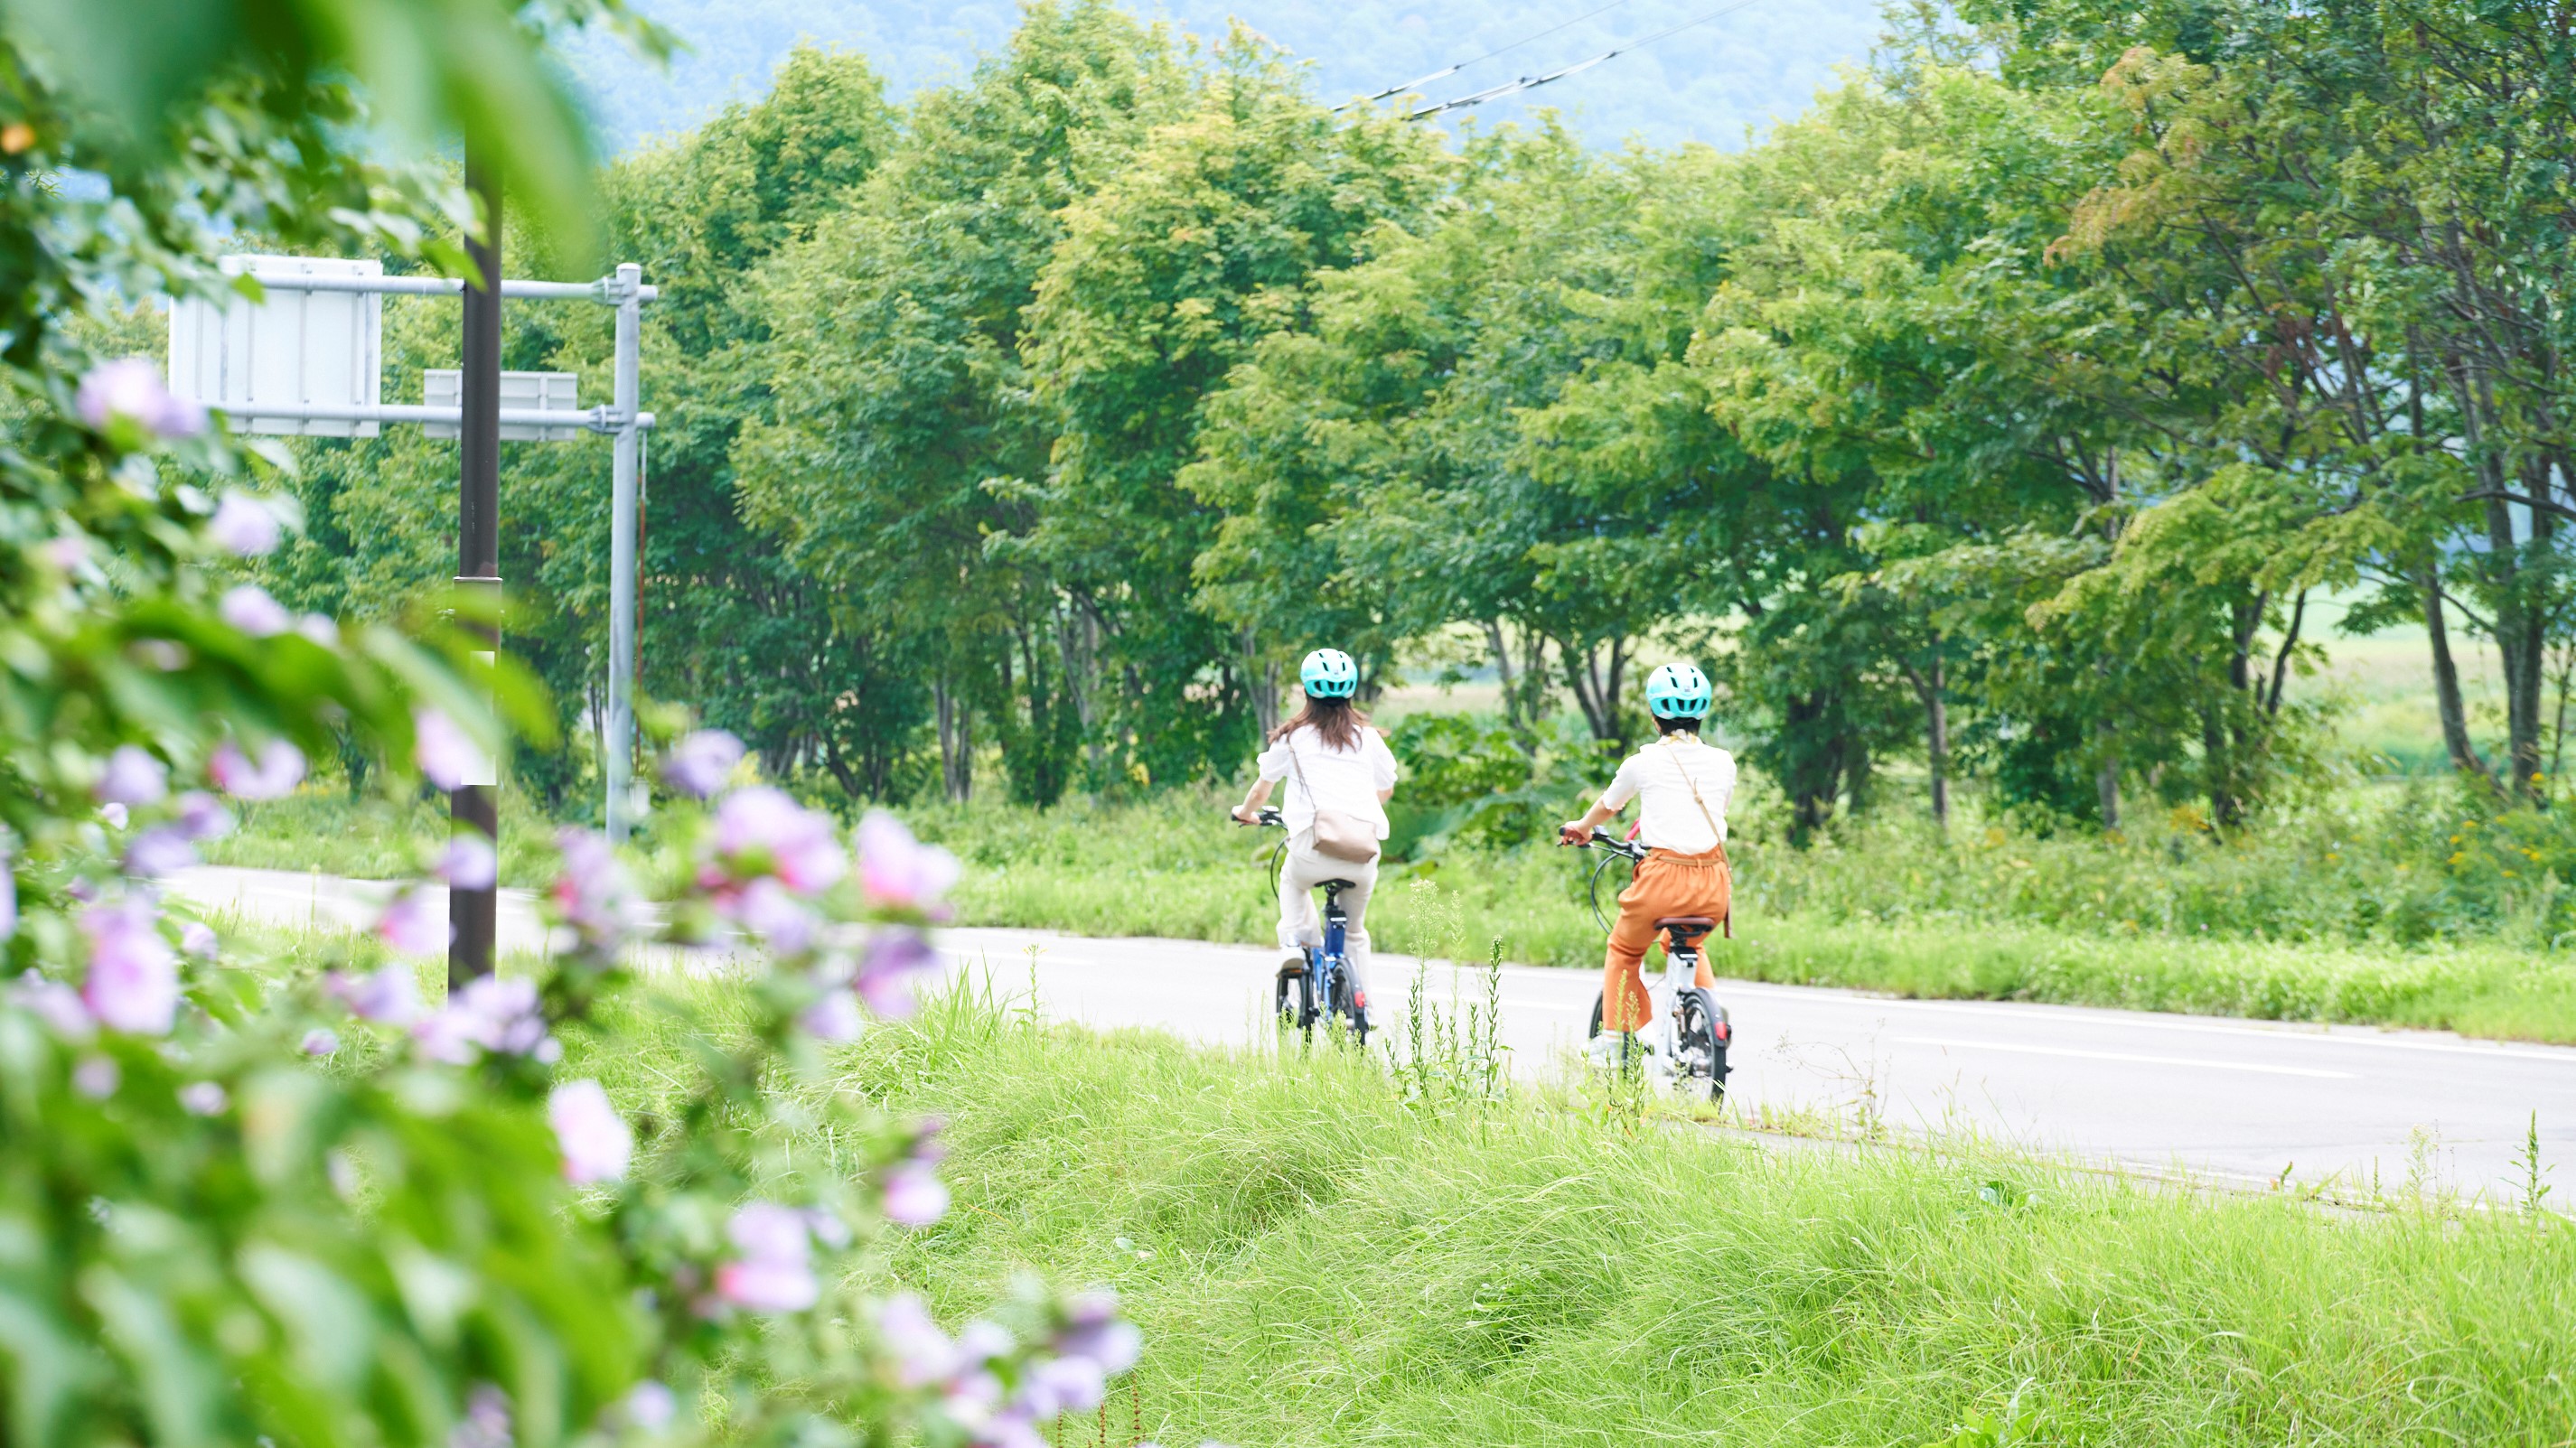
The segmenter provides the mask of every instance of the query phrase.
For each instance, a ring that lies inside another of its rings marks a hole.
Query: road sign
[[[284,416],[285,409],[348,410],[374,408],[381,399],[381,295],[362,292],[306,290],[295,283],[324,278],[344,280],[382,276],[381,264],[371,260],[228,255],[219,263],[224,276],[252,276],[268,289],[263,301],[235,294],[218,302],[199,297],[182,298],[173,306],[169,328],[170,382],[172,393],[210,408],[249,413],[242,426],[257,433],[370,438],[379,432],[378,422],[344,417]]]
[[[578,412],[578,376],[574,373],[503,371],[499,375],[499,407],[504,415],[533,411]],[[424,371],[424,403],[433,409],[461,409],[463,394],[461,369],[431,369]],[[583,419],[576,415],[557,428],[505,422],[498,428],[500,441],[570,441],[584,432]],[[425,436],[451,440],[460,436],[461,425],[438,422],[424,423]]]

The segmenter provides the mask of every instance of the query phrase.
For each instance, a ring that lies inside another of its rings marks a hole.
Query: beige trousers
[[[1337,897],[1346,915],[1346,952],[1362,1004],[1366,1005],[1371,951],[1365,920],[1366,907],[1378,873],[1378,862],[1354,863],[1316,853],[1311,830],[1293,834],[1281,866],[1278,942],[1283,958],[1297,952],[1301,946],[1322,947],[1322,928],[1316,890],[1325,880],[1342,879],[1352,885]]]

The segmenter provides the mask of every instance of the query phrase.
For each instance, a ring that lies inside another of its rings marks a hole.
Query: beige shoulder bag
[[[1315,807],[1313,830],[1315,851],[1327,857],[1353,863],[1366,863],[1378,859],[1380,848],[1373,823],[1343,811],[1322,807],[1304,774],[1301,759],[1292,737],[1286,741],[1300,784]]]

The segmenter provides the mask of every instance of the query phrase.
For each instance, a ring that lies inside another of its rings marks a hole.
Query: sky
[[[1473,61],[1462,72],[1422,85],[1426,100],[1446,100],[1522,76],[1545,72],[1683,28],[1561,82],[1477,109],[1488,122],[1522,118],[1539,105],[1558,107],[1588,140],[1609,147],[1635,138],[1663,147],[1694,139],[1733,149],[1770,122],[1797,114],[1842,66],[1863,62],[1880,29],[1876,0],[1135,0],[1130,11],[1212,39],[1233,17],[1312,64],[1319,94],[1337,100],[1400,84],[1453,64]],[[608,151],[694,127],[733,102],[757,98],[778,61],[800,40],[862,52],[887,76],[893,99],[960,78],[1005,38],[1019,11],[1012,0],[639,0],[637,8],[677,32],[690,49],[665,71],[635,58],[606,37],[579,37],[567,48],[569,64]]]

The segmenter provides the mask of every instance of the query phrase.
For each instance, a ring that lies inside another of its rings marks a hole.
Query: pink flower
[[[177,823],[192,841],[202,841],[220,837],[230,831],[233,822],[229,811],[212,795],[203,791],[189,791],[178,799]]]
[[[757,1312],[794,1312],[810,1307],[819,1299],[819,1284],[809,1267],[810,1227],[804,1213],[769,1202],[752,1202],[737,1210],[727,1230],[740,1256],[717,1267],[715,1287],[718,1298],[729,1304]]]
[[[576,1185],[615,1180],[624,1174],[632,1157],[633,1139],[631,1129],[614,1108],[598,1081],[586,1078],[558,1084],[549,1095],[548,1116],[562,1152],[564,1176]]]
[[[608,840],[595,832],[568,828],[558,834],[563,866],[549,892],[559,917],[574,931],[583,949],[597,956],[614,957],[630,937],[650,926],[649,910],[636,896]]]
[[[627,1423],[649,1432],[658,1432],[671,1422],[676,1412],[676,1397],[670,1388],[657,1380],[646,1380],[637,1384],[622,1401],[619,1412]]]
[[[512,1406],[506,1394],[493,1383],[478,1383],[469,1394],[465,1414],[451,1430],[447,1448],[514,1448]]]
[[[101,817],[111,829],[122,830],[126,828],[131,820],[127,806],[121,803],[110,802],[101,806],[100,813]]]
[[[131,806],[156,804],[167,795],[168,768],[155,755],[137,745],[125,744],[111,753],[93,791],[104,802]]]
[[[1085,1357],[1058,1357],[1035,1362],[1023,1378],[1019,1396],[1032,1418],[1042,1421],[1070,1412],[1087,1412],[1100,1404],[1106,1392],[1106,1378],[1099,1364]]]
[[[901,1226],[917,1228],[934,1224],[946,1215],[951,1195],[928,1162],[908,1161],[897,1165],[887,1173],[883,1187],[882,1208],[887,1219]]]
[[[914,991],[916,978],[939,971],[939,959],[919,931],[901,927],[891,927],[877,931],[868,941],[855,977],[856,990],[874,1014],[885,1019],[908,1019],[917,1008]]]
[[[321,613],[307,613],[296,622],[295,631],[301,636],[320,647],[327,649],[337,648],[341,641],[339,627],[334,619]]]
[[[887,1300],[875,1312],[877,1337],[894,1357],[898,1383],[906,1387],[922,1387],[952,1376],[962,1365],[956,1345],[937,1327],[920,1296],[906,1291]]]
[[[719,807],[715,824],[715,848],[739,878],[773,871],[786,886],[800,893],[811,893],[833,884],[847,870],[847,858],[827,817],[805,809],[776,787],[756,786],[732,792]]]
[[[1086,1358],[1097,1363],[1105,1375],[1115,1377],[1133,1366],[1141,1352],[1142,1334],[1130,1323],[1118,1318],[1116,1293],[1103,1289],[1077,1297],[1067,1315],[1067,1324],[1054,1340],[1055,1350],[1064,1356]]]
[[[193,436],[205,428],[203,409],[171,395],[163,384],[160,367],[148,358],[128,357],[94,366],[81,380],[76,397],[77,411],[94,428],[106,431],[121,419],[149,434],[174,438]]]
[[[325,978],[326,989],[359,1018],[403,1029],[420,1017],[420,1003],[413,974],[408,966],[392,963],[367,976],[353,979],[336,971]]]
[[[415,710],[415,759],[423,774],[440,788],[450,791],[496,778],[491,757],[475,739],[445,713],[430,707]]]
[[[717,728],[695,731],[677,744],[663,762],[663,778],[676,789],[697,798],[707,798],[721,789],[746,752],[741,741],[731,733]]]
[[[452,997],[445,1008],[413,1028],[413,1036],[430,1058],[453,1064],[470,1064],[477,1049],[498,1054],[521,1055],[546,1063],[560,1058],[561,1045],[550,1035],[533,981],[486,976],[474,979]]]
[[[879,904],[904,909],[932,910],[957,879],[961,869],[955,856],[943,848],[921,844],[899,820],[882,810],[869,812],[858,829],[861,885],[869,899]]]
[[[316,1027],[308,1031],[301,1040],[300,1049],[306,1056],[327,1057],[337,1053],[341,1041],[335,1032],[327,1028]]]
[[[828,988],[825,994],[801,1015],[799,1025],[809,1034],[822,1041],[845,1042],[856,1040],[865,1032],[865,1020],[855,998],[846,988]]]
[[[285,633],[294,627],[294,616],[263,589],[254,584],[242,583],[227,591],[219,602],[218,613],[227,624],[254,638],[265,638]]]
[[[285,739],[275,737],[263,745],[256,764],[229,741],[218,745],[208,765],[209,775],[223,791],[246,802],[278,799],[292,792],[305,775],[306,761],[300,751]]]
[[[186,955],[203,960],[213,960],[219,951],[219,941],[215,931],[202,921],[189,921],[181,927],[180,947]]]
[[[82,1060],[75,1067],[71,1078],[74,1089],[84,1096],[94,1100],[103,1100],[113,1095],[121,1082],[121,1072],[113,1058],[94,1054]]]
[[[452,941],[452,926],[440,903],[424,888],[404,888],[392,898],[376,924],[375,933],[395,950],[408,954],[433,954],[445,951]]]
[[[219,546],[239,557],[265,556],[278,546],[282,533],[277,514],[266,504],[241,493],[226,494],[207,526],[207,536]]]
[[[81,995],[93,1018],[114,1029],[141,1034],[167,1034],[173,1025],[180,992],[175,956],[159,931],[156,911],[150,899],[134,895],[119,903],[94,906],[82,913],[81,927],[91,943],[89,967]]]
[[[471,891],[491,888],[497,880],[497,856],[492,844],[477,832],[452,836],[435,868],[438,876],[452,888]]]
[[[820,922],[775,879],[761,876],[733,896],[727,912],[743,926],[761,938],[775,956],[788,957],[803,955],[814,942]]]
[[[11,1001],[44,1021],[58,1035],[70,1040],[85,1041],[94,1033],[95,1025],[79,993],[64,984],[27,972],[12,983],[9,994]]]
[[[210,1081],[199,1081],[181,1088],[177,1094],[181,1106],[191,1114],[209,1117],[220,1114],[228,1104],[228,1094],[220,1084]]]
[[[175,825],[161,825],[141,832],[129,844],[123,863],[124,873],[149,878],[170,874],[195,864],[198,857],[185,831]]]

